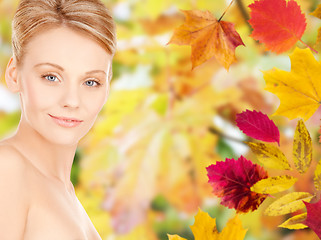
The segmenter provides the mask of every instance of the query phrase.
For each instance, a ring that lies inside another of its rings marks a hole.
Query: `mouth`
[[[54,116],[50,114],[48,114],[49,116],[56,119],[61,120],[68,122],[82,122],[84,121],[76,118],[72,118],[59,116]]]
[[[76,118],[64,117],[58,116],[54,116],[50,114],[47,114],[55,120],[60,121],[58,122],[74,123],[80,123],[84,121]]]

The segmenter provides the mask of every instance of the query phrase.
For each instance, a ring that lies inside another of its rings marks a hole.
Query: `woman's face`
[[[108,79],[110,74],[109,70],[112,62],[112,56],[105,51],[99,44],[87,36],[65,27],[59,27],[42,32],[36,36],[27,44],[26,53],[24,56],[22,65],[18,68],[17,75],[18,82],[20,82],[20,95],[22,111],[22,116],[32,128],[48,140],[57,144],[68,145],[75,145],[88,132],[93,125],[98,114],[107,100],[109,89]],[[57,120],[58,117],[78,119],[82,122],[76,123],[63,120]]]

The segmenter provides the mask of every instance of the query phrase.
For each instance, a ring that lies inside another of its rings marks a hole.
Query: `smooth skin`
[[[21,111],[21,117],[18,128],[14,134],[0,142],[0,240],[92,240],[101,239],[75,193],[74,188],[70,180],[70,174],[73,161],[78,142],[90,130],[107,99],[109,90],[110,67],[112,62],[112,56],[105,51],[96,41],[84,34],[63,26],[45,30],[34,36],[26,46],[26,50],[22,63],[18,66],[14,56],[10,59],[6,72],[6,82],[9,90],[20,95]],[[68,117],[83,120],[80,125],[72,128],[61,127],[49,115]]]

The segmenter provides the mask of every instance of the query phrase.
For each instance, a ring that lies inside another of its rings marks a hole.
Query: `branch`
[[[246,145],[243,140],[235,138],[231,136],[227,135],[213,127],[209,127],[208,129],[210,133],[214,134],[226,139],[239,143]]]
[[[242,16],[243,16],[243,18],[248,26],[250,30],[251,33],[252,29],[252,28],[248,21],[249,19],[250,18],[248,13],[242,1],[243,0],[236,0],[236,3],[240,11]]]

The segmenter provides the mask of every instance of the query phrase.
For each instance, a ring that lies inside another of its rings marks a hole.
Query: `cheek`
[[[56,99],[57,92],[56,94],[54,90],[53,92],[53,88],[49,88],[40,84],[33,83],[33,81],[29,81],[29,83],[24,86],[25,92],[24,90],[25,97],[24,102],[30,107],[40,109],[45,108],[53,104],[54,99]]]
[[[89,116],[90,115],[92,117],[96,117],[99,113],[104,105],[107,97],[107,92],[105,91],[98,91],[95,93],[86,93],[82,94],[83,98],[83,104]]]

